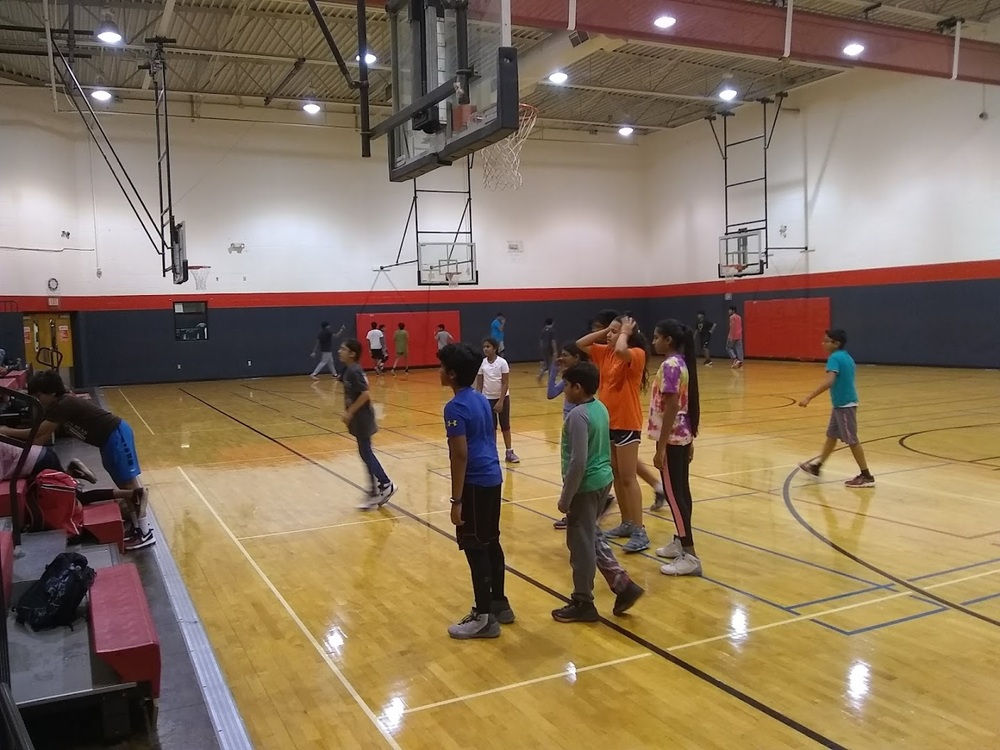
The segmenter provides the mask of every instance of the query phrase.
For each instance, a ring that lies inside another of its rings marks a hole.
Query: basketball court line
[[[155,435],[155,433],[121,388],[119,387],[116,389],[143,424],[151,435]]]
[[[402,713],[406,715],[467,701],[476,698],[488,696],[565,677],[572,677],[583,673],[634,661],[654,656],[649,650],[644,652],[592,665],[563,670],[561,672],[489,689],[407,709]]]
[[[847,750],[838,743],[765,703],[658,646],[639,635],[603,617],[600,622],[624,637],[651,651],[672,664],[785,726],[832,750]],[[360,490],[364,489],[353,481],[290,447],[286,446],[203,399],[179,388],[182,392],[220,414],[227,417],[302,458],[309,463],[352,486]],[[569,603],[567,598],[536,579],[508,565],[508,572],[562,602]],[[397,511],[445,538],[454,541],[454,537],[439,527],[405,509],[393,504]],[[256,567],[245,548],[227,528],[228,533],[247,558]],[[374,718],[367,706],[358,697],[359,705],[363,706],[370,718]],[[309,635],[311,642],[318,647],[314,639]],[[271,584],[275,594],[280,595]],[[205,503],[211,509],[211,504]]]
[[[403,750],[364,701],[356,690],[326,651],[308,629],[304,623],[267,575],[249,553],[204,495],[187,474],[179,465],[177,469],[204,504],[213,517],[286,612],[347,692],[384,739],[392,750]]]
[[[241,541],[261,539],[331,529],[363,525],[379,522],[398,520],[405,520],[405,517],[395,516],[384,516],[386,517],[373,518],[357,521],[325,525],[321,526],[266,533],[237,537]],[[426,516],[446,513],[450,513],[450,509],[442,509],[438,510],[422,512],[417,515]],[[360,510],[357,512],[366,512]]]

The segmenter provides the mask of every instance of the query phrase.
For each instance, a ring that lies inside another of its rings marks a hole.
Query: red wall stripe
[[[729,283],[722,280],[640,287],[551,288],[529,289],[490,289],[481,287],[431,288],[401,291],[233,293],[191,292],[187,286],[176,294],[104,296],[63,296],[59,298],[59,311],[82,311],[169,309],[174,300],[189,299],[205,300],[214,308],[372,306],[399,305],[448,305],[462,303],[482,303],[497,304],[534,301],[557,301],[696,296],[732,292],[736,294],[917,283],[990,279],[1000,279],[1000,259],[780,276],[768,275],[741,278]],[[47,296],[0,297],[0,302],[12,301],[23,312],[51,310]]]

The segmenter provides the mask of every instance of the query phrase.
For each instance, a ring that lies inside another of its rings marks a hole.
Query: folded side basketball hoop
[[[196,288],[198,290],[206,290],[211,266],[189,265],[188,269],[195,280]]]

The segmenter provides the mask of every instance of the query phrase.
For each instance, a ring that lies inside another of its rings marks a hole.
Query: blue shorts
[[[122,487],[141,474],[141,470],[135,445],[133,432],[128,423],[122,420],[118,427],[110,436],[100,451],[103,466],[117,487]]]

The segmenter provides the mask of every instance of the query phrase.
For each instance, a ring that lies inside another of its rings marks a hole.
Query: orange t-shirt
[[[644,419],[640,398],[641,384],[646,361],[646,354],[642,348],[630,348],[631,360],[627,362],[616,356],[612,347],[604,344],[594,344],[591,348],[591,358],[600,371],[601,380],[598,395],[599,400],[605,405],[609,413],[609,428],[615,430],[642,431]]]

